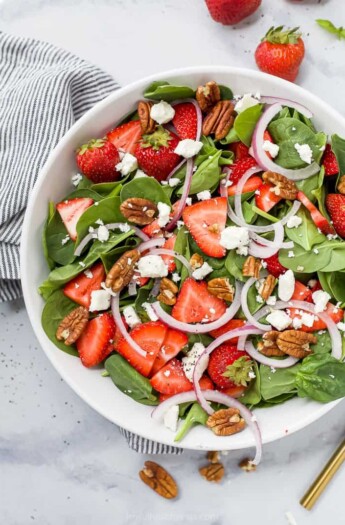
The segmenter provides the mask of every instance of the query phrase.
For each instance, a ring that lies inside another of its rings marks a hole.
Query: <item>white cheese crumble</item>
[[[221,246],[229,250],[237,248],[237,249],[246,248],[246,252],[249,250],[247,249],[249,242],[249,232],[247,228],[234,226],[229,226],[224,229],[221,233],[221,237],[219,242]],[[241,250],[242,251],[241,255],[247,255]]]
[[[163,227],[169,222],[170,218],[170,208],[167,204],[162,202],[158,202],[157,206],[159,214],[158,215],[158,226]]]
[[[186,205],[189,206],[193,205],[192,204],[192,199],[191,197],[187,197],[186,201]]]
[[[295,256],[294,252],[295,251],[291,250],[289,251],[288,252],[288,258],[294,258]]]
[[[266,304],[270,306],[274,306],[276,304],[277,300],[276,296],[269,296],[266,301]]]
[[[168,269],[163,260],[161,256],[157,255],[148,255],[141,258],[138,263],[138,270],[142,278],[143,277],[148,277],[153,278],[166,277],[168,274]]]
[[[82,261],[80,261],[79,264],[81,267],[85,267],[87,265]]]
[[[180,183],[180,179],[179,178],[175,178],[173,177],[169,179],[168,183],[170,187],[175,187]]]
[[[134,328],[137,324],[141,323],[140,319],[135,310],[132,306],[128,306],[123,309],[123,312],[126,322],[130,328]]]
[[[104,225],[100,225],[97,231],[97,237],[100,242],[106,242],[109,238],[109,234],[110,236],[109,230]]]
[[[104,225],[104,221],[103,223],[102,219],[98,218],[100,219],[98,219],[94,222],[99,225]]]
[[[176,283],[180,281],[181,279],[181,278],[178,273],[173,273],[172,276],[172,280]]]
[[[262,304],[264,301],[262,297],[260,297],[262,296],[258,294],[256,297],[256,302],[260,304]]]
[[[300,157],[305,163],[310,164],[311,164],[313,159],[312,158],[313,153],[309,145],[307,144],[302,144],[296,143],[294,147],[297,151]]]
[[[279,298],[283,301],[289,301],[291,298],[294,292],[295,286],[295,279],[294,274],[292,270],[287,270],[285,274],[280,275],[278,281],[278,294]]]
[[[263,150],[269,153],[272,158],[273,158],[277,157],[280,148],[279,147],[277,144],[275,144],[268,140],[265,140],[263,144]]]
[[[111,295],[105,290],[95,290],[91,292],[91,301],[89,309],[90,312],[105,310],[107,310],[110,306]]]
[[[291,318],[283,311],[278,311],[278,310],[269,314],[266,318],[269,323],[275,328],[279,331],[284,330],[290,326],[292,322]]]
[[[191,349],[188,353],[188,355],[182,358],[182,363],[185,374],[189,381],[193,383],[193,376],[194,370],[196,363],[201,355],[205,349],[204,345],[201,343],[195,343]]]
[[[302,322],[301,318],[295,317],[292,321],[292,325],[295,330],[297,330],[301,328],[303,323]]]
[[[137,179],[147,177],[148,179],[148,175],[143,171],[139,169],[138,169],[134,177],[133,178],[133,179]]]
[[[178,423],[179,411],[179,406],[177,405],[173,405],[166,411],[163,418],[164,420],[164,424],[166,428],[174,432],[176,432]]]
[[[286,224],[287,227],[291,229],[292,228],[296,228],[301,225],[302,221],[302,218],[296,215],[294,215],[289,218]]]
[[[142,306],[146,312],[146,313],[151,321],[157,321],[158,319],[158,317],[155,312],[151,304],[147,302],[143,302]]]
[[[213,268],[206,262],[204,262],[201,267],[193,271],[192,275],[196,280],[200,280],[204,279],[207,275],[213,271]]]
[[[122,176],[125,176],[134,171],[138,169],[138,163],[136,157],[129,153],[125,153],[125,154],[120,162],[116,165],[116,169],[121,172]]]
[[[337,328],[342,331],[345,331],[345,324],[344,322],[340,322],[338,323],[337,324]]]
[[[83,178],[81,174],[77,173],[78,174],[74,174],[71,178],[71,180],[72,184],[76,187],[78,186],[82,179]]]
[[[309,328],[313,326],[315,320],[315,316],[312,314],[302,311],[301,314],[301,323]]]
[[[86,278],[91,279],[93,278],[93,274],[91,270],[89,269],[88,269],[83,272],[86,277]]]
[[[167,123],[171,121],[175,115],[175,111],[173,107],[168,103],[165,101],[161,100],[159,103],[155,104],[151,107],[150,113],[150,117],[156,122],[159,124],[163,124]]]
[[[125,223],[119,223],[118,228],[121,232],[125,233],[129,231],[130,231],[131,228],[129,224]]]
[[[205,190],[196,194],[197,198],[199,201],[203,201],[206,200],[211,199],[211,192],[209,190]]]
[[[315,305],[315,313],[321,312],[325,310],[327,306],[327,304],[331,298],[331,296],[326,292],[322,290],[318,290],[312,293],[312,298]]]
[[[187,159],[192,157],[199,153],[203,145],[204,144],[200,141],[196,141],[191,139],[185,139],[180,141],[174,151],[177,154]]]
[[[304,266],[299,265],[298,267],[297,265],[297,271],[299,272],[303,272],[304,270]]]
[[[63,246],[70,240],[70,236],[67,234],[61,241],[61,245]]]
[[[137,291],[136,293],[136,286],[137,286],[135,282],[136,281],[131,281],[128,285],[128,294],[131,296],[136,295]]]
[[[258,104],[260,102],[256,99],[258,98],[251,97],[253,96],[249,93],[244,95],[243,96],[236,104],[234,108],[237,113],[241,113],[247,109]]]

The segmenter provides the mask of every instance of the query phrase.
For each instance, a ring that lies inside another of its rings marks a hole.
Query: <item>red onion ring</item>
[[[191,98],[188,98],[184,99],[178,99],[171,103],[171,104],[174,108],[175,105],[187,103],[191,103],[195,107],[197,119],[197,127],[196,136],[194,140],[199,141],[201,136],[202,128],[202,120],[203,122],[202,114],[201,110],[197,101]]]
[[[272,245],[260,246],[256,241],[252,240],[249,245],[249,254],[253,256],[261,259],[265,259],[270,257],[279,251],[282,246],[284,238],[284,226],[280,223],[276,223],[272,226],[275,233],[274,241],[269,241]],[[261,243],[261,238],[258,236],[260,240]]]
[[[261,433],[256,418],[251,411],[236,399],[232,397],[214,390],[205,390],[203,392],[206,399],[210,401],[224,405],[238,410],[248,426],[253,433],[256,447],[256,453],[254,458],[251,463],[257,465],[260,463],[262,455],[262,442]],[[157,421],[161,421],[168,409],[177,404],[177,405],[186,402],[191,402],[197,400],[195,392],[191,391],[187,391],[173,396],[162,402],[152,412],[151,417]]]
[[[121,229],[121,227],[125,225],[130,227],[130,230],[134,230],[136,236],[140,237],[144,241],[149,240],[149,237],[137,227],[133,225],[133,226],[126,223],[111,223],[104,225],[108,230]],[[80,256],[80,255],[85,247],[91,239],[97,239],[97,233],[89,233],[84,237],[75,250],[74,253],[75,256]]]
[[[183,158],[179,164],[171,171],[166,179],[167,182],[170,178],[172,178],[175,173],[186,163],[187,159]]]
[[[175,319],[170,315],[164,311],[159,302],[152,303],[152,306],[157,316],[166,324],[172,328],[185,332],[198,334],[201,333],[207,333],[210,331],[221,327],[234,317],[240,307],[241,303],[240,294],[241,296],[241,284],[236,281],[236,290],[233,302],[227,309],[225,313],[217,320],[209,323],[201,323],[191,324],[179,321]]]
[[[251,239],[258,243],[264,245],[262,246],[272,247],[276,246],[275,241],[275,239],[272,241],[258,235],[254,232],[250,232],[250,235]],[[293,241],[289,241],[287,242],[282,242],[280,246],[280,248],[288,249],[292,249],[294,247],[294,243]],[[282,222],[277,222],[279,223],[275,223],[275,225],[282,225]],[[276,247],[276,251],[275,253],[278,251]]]
[[[295,181],[302,180],[311,176],[318,172],[320,170],[320,166],[315,162],[304,168],[298,169],[289,169],[283,168],[270,159],[263,148],[264,140],[264,133],[272,119],[281,111],[282,107],[280,104],[275,103],[267,108],[263,113],[255,128],[253,136],[252,143],[254,158],[262,169],[266,171],[273,171],[281,174],[290,179]]]
[[[258,362],[267,366],[272,367],[279,369],[288,368],[292,366],[298,362],[297,358],[290,356],[284,359],[280,360],[265,356],[256,349],[251,341],[247,341],[245,345],[245,351],[254,359]]]
[[[147,352],[140,347],[133,339],[127,331],[122,319],[119,307],[119,294],[115,295],[117,296],[112,296],[111,301],[111,306],[112,312],[116,325],[120,331],[122,335],[128,343],[137,353],[143,357],[146,357]]]
[[[189,194],[193,173],[194,162],[193,159],[188,159],[187,162],[186,174],[184,182],[182,194],[177,207],[172,217],[166,227],[166,231],[171,231],[174,229],[177,222],[180,218],[182,214],[186,204],[186,200]]]
[[[163,246],[167,240],[163,237],[156,237],[151,239],[149,238],[138,246],[138,250],[141,254],[142,253],[151,249],[159,246]]]
[[[250,311],[248,307],[247,298],[248,292],[250,288],[257,280],[255,277],[250,277],[242,288],[241,297],[241,306],[244,313],[249,323],[250,323],[257,328],[263,331],[268,331],[272,329],[271,325],[264,324],[260,323],[254,315]]]
[[[309,109],[302,105],[292,100],[279,97],[271,96],[266,96],[262,95],[260,98],[260,102],[271,105],[277,103],[281,105],[287,106],[296,110],[307,118],[312,118],[313,114]]]
[[[191,275],[193,271],[193,270],[190,264],[186,258],[173,250],[161,248],[156,248],[158,249],[154,249],[150,250],[149,255],[167,255],[173,257],[178,260],[187,268],[189,275]]]

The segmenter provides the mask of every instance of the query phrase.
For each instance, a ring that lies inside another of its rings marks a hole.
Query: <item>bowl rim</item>
[[[152,440],[152,435],[143,429],[136,429],[129,425],[117,422],[107,414],[106,410],[92,399],[92,395],[85,392],[69,374],[65,366],[56,359],[45,347],[44,335],[42,327],[33,314],[30,286],[30,279],[26,269],[25,262],[30,250],[28,243],[28,235],[30,224],[30,219],[34,209],[34,205],[46,176],[54,162],[76,131],[82,129],[85,123],[95,114],[110,103],[138,88],[145,86],[156,80],[193,74],[205,75],[205,73],[241,75],[245,74],[248,78],[257,79],[261,77],[268,79],[273,89],[289,85],[289,90],[296,93],[297,98],[303,96],[319,106],[323,106],[325,110],[345,126],[345,118],[329,104],[316,95],[304,88],[274,76],[251,69],[222,65],[204,65],[176,68],[156,73],[134,81],[123,87],[118,88],[102,100],[98,102],[71,126],[50,153],[38,176],[30,195],[23,222],[20,246],[21,281],[25,305],[32,328],[45,354],[53,366],[62,378],[77,395],[93,409],[111,422],[147,439]],[[264,444],[280,439],[304,428],[320,418],[342,401],[340,399],[326,404],[319,404],[319,409],[306,414],[304,419],[289,426],[289,431],[284,433],[280,430],[272,431],[269,436],[263,439]],[[197,444],[193,445],[182,443],[173,443],[176,448],[196,450],[206,450],[209,448]],[[247,443],[242,446],[228,447],[220,443],[219,450],[238,450],[252,445]],[[171,441],[159,438],[159,442],[164,444],[171,445]]]

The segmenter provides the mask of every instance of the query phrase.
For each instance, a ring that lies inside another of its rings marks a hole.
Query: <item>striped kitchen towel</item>
[[[19,256],[20,235],[27,201],[36,179],[50,152],[74,122],[96,103],[119,87],[112,77],[98,68],[71,54],[48,43],[10,35],[0,32],[0,150],[1,154],[0,173],[0,301],[12,300],[21,296]],[[178,453],[182,450],[146,440],[121,429],[130,447],[139,452],[150,453]]]

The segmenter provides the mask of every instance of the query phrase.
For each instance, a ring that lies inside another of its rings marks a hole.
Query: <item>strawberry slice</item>
[[[305,206],[310,213],[312,219],[317,228],[319,228],[321,232],[325,235],[332,234],[332,235],[336,233],[332,225],[328,221],[320,212],[316,207],[307,197],[303,192],[299,191],[297,195],[297,199]],[[328,208],[328,202],[329,194],[326,200],[326,204]],[[333,217],[332,218],[334,221]]]
[[[198,282],[191,278],[187,278],[184,282],[178,295],[177,300],[172,310],[172,316],[177,320],[188,323],[198,323],[207,320],[208,323],[216,320],[224,314],[226,309],[226,304],[223,300],[211,295],[208,291],[206,282],[200,281]]]
[[[325,151],[322,160],[322,164],[325,170],[325,176],[331,176],[335,175],[339,173],[339,168],[337,160],[335,155],[333,152],[330,144],[326,144]]]
[[[257,189],[257,193],[255,196],[255,202],[257,207],[265,212],[269,212],[276,204],[280,202],[282,198],[274,193],[271,189],[274,188],[274,185],[270,183],[264,183]]]
[[[79,219],[86,209],[93,205],[94,201],[90,198],[73,198],[75,199],[66,200],[57,204],[56,208],[59,213],[71,239],[75,241],[77,237],[77,233],[76,229],[77,223]]]
[[[344,315],[344,310],[341,309],[329,302],[324,313],[328,315],[335,323],[339,323],[343,319]],[[327,327],[325,323],[321,319],[317,318],[311,327],[309,327],[303,324],[300,330],[307,332],[312,332],[326,329]],[[293,308],[289,308],[289,315],[292,319],[297,318],[301,318],[300,310]]]
[[[91,295],[92,291],[101,289],[101,284],[105,279],[105,272],[103,264],[100,262],[97,263],[88,270],[86,270],[86,274],[83,272],[67,283],[63,289],[63,293],[73,301],[87,308],[89,308],[91,301]]]
[[[272,275],[277,278],[281,275],[286,273],[287,269],[279,262],[278,253],[278,252],[273,255],[263,260],[266,264],[266,268],[268,272]]]
[[[237,184],[238,182],[241,178],[249,169],[257,166],[257,164],[254,158],[250,156],[246,156],[248,157],[243,157],[238,160],[235,161],[233,165],[229,166],[231,170],[230,179],[233,183],[233,184]]]
[[[264,141],[268,141],[269,142],[274,143],[273,139],[268,130],[265,130],[264,135]],[[266,154],[271,160],[272,158],[272,157],[270,153],[268,152],[266,152]]]
[[[123,124],[107,133],[107,137],[110,142],[115,145],[117,149],[133,154],[137,144],[142,136],[142,132],[141,128],[140,121],[131,121],[127,123]]]
[[[240,398],[245,391],[246,389],[246,387],[242,386],[231,386],[233,387],[224,388],[220,389],[220,392],[235,398]]]
[[[176,270],[175,258],[169,255],[162,255],[162,258],[165,264],[167,265],[169,273],[174,272],[175,268]],[[175,245],[176,237],[176,235],[172,235],[172,236],[168,238],[163,246],[164,250],[165,249],[173,250]]]
[[[225,228],[227,217],[227,198],[212,198],[186,207],[183,212],[183,219],[192,236],[199,247],[206,255],[217,258],[221,258],[225,256],[226,250],[219,243],[221,235],[221,231]]]
[[[230,331],[241,327],[245,325],[246,321],[242,319],[231,319],[231,320],[221,327],[215,330],[211,331],[210,330],[210,335],[215,338],[215,339],[224,334]],[[239,338],[237,337],[235,338],[229,339],[228,343],[235,345],[237,344]]]
[[[137,325],[130,333],[131,336],[136,343],[147,352],[146,356],[142,356],[135,351],[124,338],[120,339],[116,346],[117,351],[140,373],[146,377],[149,376],[155,360],[164,342],[166,336],[167,328],[164,324],[159,321],[149,322]]]
[[[158,223],[158,219],[156,219],[150,224],[142,228],[142,231],[151,238],[154,237],[162,237],[163,235],[163,233]]]
[[[202,376],[199,383],[201,390],[214,390],[214,385],[210,378],[209,377],[205,375],[206,376]],[[172,393],[168,394],[169,393],[160,393],[159,397],[159,401],[160,403],[171,397],[176,394]],[[191,382],[189,390],[193,390],[193,386]]]
[[[195,108],[192,103],[182,103],[174,106],[175,115],[172,122],[176,130],[177,134],[181,140],[186,139],[191,139],[195,140],[197,132],[197,113]]]
[[[116,327],[113,317],[110,313],[104,313],[89,321],[85,330],[76,342],[77,349],[83,365],[87,367],[92,367],[101,363],[113,350],[113,346],[110,341],[113,339]]]
[[[240,142],[235,142],[231,144],[229,144],[228,149],[234,153],[235,157],[235,161],[240,160],[244,158],[249,157],[249,149],[244,143]]]
[[[326,206],[329,214],[333,223],[336,232],[340,237],[345,238],[345,195],[339,194],[328,194],[326,198]]]
[[[182,363],[174,357],[149,380],[153,388],[158,392],[169,396],[183,392],[193,390],[193,383],[189,381],[184,372]],[[208,378],[205,377],[200,380],[203,389],[212,389],[213,387],[212,381]]]
[[[186,334],[180,331],[173,329],[168,329],[162,346],[157,356],[152,369],[151,374],[155,374],[161,368],[171,359],[175,357],[188,343],[188,338]]]
[[[296,300],[310,302],[312,301],[312,290],[299,281],[295,280],[295,287],[294,292],[291,298],[291,300]]]
[[[254,177],[250,177],[243,187],[242,194],[255,191],[263,185],[262,180],[261,178],[257,176],[252,176]],[[236,194],[237,188],[237,184],[233,185],[228,187],[228,196],[233,196]]]

